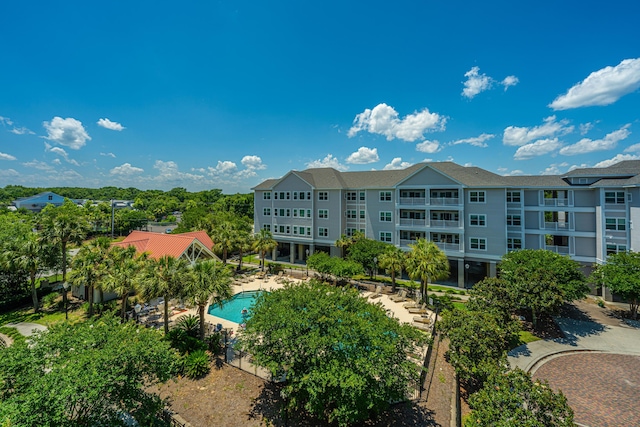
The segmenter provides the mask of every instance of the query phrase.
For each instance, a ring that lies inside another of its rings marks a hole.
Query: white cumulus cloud
[[[110,174],[114,175],[129,176],[145,172],[144,169],[137,167],[132,166],[130,163],[125,163],[120,166],[115,167],[110,170]]]
[[[483,133],[480,136],[463,139],[458,140],[450,142],[450,145],[468,144],[474,146],[485,148],[489,146],[485,141],[489,140],[495,137],[496,135]]]
[[[35,132],[34,132],[29,129],[25,127],[15,127],[9,132],[11,132],[18,135],[29,134],[35,134]]]
[[[593,140],[588,138],[584,138],[574,144],[562,148],[559,152],[562,155],[568,156],[588,153],[598,151],[610,150],[616,147],[618,142],[627,138],[632,133],[628,130],[629,124],[628,124],[617,130],[608,134],[604,138]]]
[[[16,160],[16,157],[12,155],[5,153],[0,152],[0,160],[7,160],[11,161]]]
[[[49,134],[45,138],[49,140],[72,149],[79,149],[86,145],[86,141],[91,139],[80,121],[73,118],[69,118],[63,119],[59,117],[55,117],[49,122],[43,122],[43,125]]]
[[[569,164],[565,162],[561,162],[563,163],[557,163],[549,165],[549,166],[539,173],[542,175],[559,175],[563,173],[564,173],[562,169],[566,169]]]
[[[267,166],[262,163],[262,159],[258,156],[254,155],[247,155],[242,158],[241,162],[247,169],[256,170],[264,170]]]
[[[566,94],[557,97],[549,106],[551,108],[555,110],[564,110],[588,106],[605,106],[613,103],[623,96],[632,92],[640,88],[640,58],[634,59],[624,59],[621,63],[614,67],[608,66],[592,73],[586,78],[569,89]]]
[[[355,117],[353,125],[348,132],[348,136],[352,137],[361,131],[365,131],[375,134],[384,135],[387,140],[400,139],[405,141],[412,142],[423,137],[424,133],[429,131],[442,130],[445,128],[446,118],[436,113],[432,113],[426,108],[421,111],[410,114],[401,119],[397,111],[393,108],[384,103],[380,103],[372,109],[367,109]]]
[[[43,171],[53,171],[54,169],[52,166],[44,162],[37,160],[32,160],[34,161],[22,163],[24,164],[22,165],[28,168],[32,168]]]
[[[346,160],[347,163],[354,164],[366,164],[373,163],[379,161],[379,157],[378,155],[377,148],[372,149],[364,146],[359,148],[356,152],[350,154]]]
[[[395,157],[397,158],[393,158],[391,162],[384,166],[383,170],[393,170],[404,169],[412,165],[411,163],[404,161],[399,157]]]
[[[100,155],[102,156],[115,158],[116,157],[115,154],[111,153],[112,152],[106,153],[101,152]]]
[[[624,154],[617,154],[617,155],[610,159],[604,160],[594,165],[594,167],[599,168],[612,166],[612,165],[622,161],[629,160],[640,160],[640,156],[638,155]]]
[[[79,166],[78,162],[74,159],[70,159],[67,152],[62,148],[58,147],[54,147],[49,144],[45,142],[45,151],[47,152],[51,152],[65,159],[65,161],[76,166]]]
[[[468,79],[463,82],[464,86],[462,93],[462,95],[469,99],[473,98],[477,95],[492,88],[494,83],[497,82],[493,78],[483,73],[480,73],[480,67],[475,66],[463,75]],[[503,86],[505,91],[510,87],[518,84],[519,80],[515,75],[510,75],[497,83]]]
[[[634,144],[624,149],[625,154],[626,153],[631,152],[640,152],[640,143],[636,143],[638,144]]]
[[[556,150],[562,146],[562,143],[556,138],[549,138],[547,139],[542,139],[532,143],[519,147],[514,155],[514,160],[524,160],[543,155],[550,153]]]
[[[514,75],[510,75],[510,76],[505,77],[501,83],[504,87],[505,92],[509,87],[517,85],[519,83],[519,79],[515,76]]]
[[[435,153],[437,152],[441,149],[439,141],[435,140],[426,140],[416,145],[416,151],[417,151],[425,153]]]
[[[208,167],[209,172],[213,175],[227,175],[235,173],[238,169],[236,163],[229,161],[218,161],[216,167]]]
[[[111,121],[107,118],[100,118],[97,123],[100,126],[104,128],[116,131],[121,131],[126,128],[124,127],[120,124],[121,123]]]
[[[307,168],[333,168],[339,171],[345,171],[349,168],[346,166],[341,164],[332,154],[328,154],[324,159],[319,159],[311,161],[306,164]]]
[[[535,127],[522,127],[510,126],[505,129],[503,135],[503,144],[510,146],[521,146],[529,143],[534,140],[556,136],[561,136],[573,132],[574,127],[569,125],[567,120],[556,121],[556,116],[551,116],[544,119],[544,123],[542,125]]]
[[[5,125],[13,126],[13,122],[10,118],[6,117],[0,116],[0,124]]]

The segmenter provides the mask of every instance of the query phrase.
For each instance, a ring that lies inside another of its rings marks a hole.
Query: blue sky
[[[460,1],[283,1],[265,2],[243,1],[115,1],[102,3],[70,0],[63,2],[4,2],[0,16],[0,38],[3,42],[0,69],[0,186],[11,184],[31,186],[131,186],[144,189],[184,187],[191,191],[220,188],[226,193],[245,192],[265,179],[279,177],[292,169],[327,166],[350,171],[397,168],[424,161],[451,161],[480,167],[501,174],[560,174],[576,167],[604,166],[623,159],[640,159],[640,3],[629,1],[464,2]]]

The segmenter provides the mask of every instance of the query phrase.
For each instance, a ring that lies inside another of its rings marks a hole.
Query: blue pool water
[[[245,291],[234,295],[232,298],[224,302],[222,308],[217,305],[210,305],[208,312],[211,315],[240,324],[246,320],[246,314],[243,320],[243,309],[249,310],[253,305],[255,298],[263,291]]]

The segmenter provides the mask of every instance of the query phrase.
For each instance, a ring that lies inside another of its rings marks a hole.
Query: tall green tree
[[[359,423],[385,410],[394,401],[404,400],[409,387],[418,381],[420,368],[407,357],[408,352],[416,351],[416,346],[424,343],[425,335],[408,325],[388,317],[381,305],[373,305],[360,296],[356,290],[348,288],[337,288],[311,281],[300,285],[287,285],[282,289],[258,296],[245,329],[239,337],[240,346],[252,355],[256,364],[267,369],[276,377],[287,374],[281,393],[288,409],[311,414],[321,420],[324,426],[333,423],[343,426]]]
[[[566,397],[560,392],[555,394],[546,381],[531,380],[530,375],[519,369],[513,371],[492,375],[485,384],[484,388],[470,397],[469,402],[473,410],[465,422],[465,427],[509,427],[514,426],[537,427],[571,427],[575,425],[573,421],[574,416],[573,411],[568,404]]]
[[[527,309],[531,311],[533,323],[537,326],[537,320],[540,315],[554,313],[563,303],[583,298],[589,291],[585,278],[578,263],[567,256],[563,256],[551,251],[539,249],[526,249],[510,252],[504,255],[499,266],[500,277],[508,283],[512,298],[518,309]]]
[[[489,312],[494,313],[505,325],[512,320],[512,315],[517,307],[510,292],[509,284],[503,279],[499,278],[486,278],[481,281],[476,283],[470,291],[470,296],[467,306],[468,311]]]
[[[222,307],[224,301],[229,299],[233,293],[231,287],[231,273],[228,267],[215,260],[207,260],[195,264],[191,271],[191,277],[185,284],[183,291],[184,296],[198,307],[198,312],[200,320],[199,331],[200,339],[204,341],[205,329],[205,310],[210,301],[212,305],[217,305]]]
[[[372,278],[378,266],[377,261],[387,249],[390,245],[387,243],[367,238],[363,236],[358,236],[351,245],[347,248],[347,259],[359,263],[368,273]]]
[[[95,299],[94,295],[96,287],[102,287],[101,281],[106,275],[108,270],[107,261],[107,255],[110,244],[110,239],[105,237],[100,237],[82,246],[82,247],[72,261],[72,269],[69,275],[69,282],[76,286],[84,286],[88,288],[89,311],[87,316],[92,317],[94,313],[94,305]]]
[[[163,297],[164,301],[163,313],[164,327],[164,333],[167,334],[169,330],[169,319],[168,310],[170,297],[171,298],[182,293],[181,288],[189,279],[189,263],[183,259],[166,255],[158,259],[151,259],[147,266],[144,279],[142,282],[142,296],[148,299]]]
[[[226,220],[214,225],[212,232],[212,239],[216,248],[222,252],[222,260],[225,265],[227,262],[228,252],[232,250],[236,244],[237,237],[235,228],[231,221]]]
[[[252,224],[244,218],[239,219],[235,224],[236,240],[235,238],[236,247],[239,252],[239,261],[237,269],[239,272],[242,268],[243,256],[252,246],[253,241],[252,228]]]
[[[104,278],[104,288],[109,291],[115,292],[122,300],[120,317],[123,321],[126,319],[127,303],[128,298],[131,293],[138,290],[144,278],[143,274],[148,258],[148,254],[144,253],[138,256],[134,246],[125,247],[113,246],[108,253],[108,272]]]
[[[395,292],[396,288],[396,276],[397,274],[401,275],[406,263],[406,253],[399,248],[390,245],[380,256],[379,261],[379,266],[385,269],[385,271],[391,275],[392,283],[392,292]]]
[[[261,258],[262,270],[264,273],[265,263],[265,253],[277,247],[277,242],[273,239],[272,234],[269,230],[262,229],[257,233],[255,234],[252,245],[253,249],[259,252]]]
[[[590,275],[590,280],[598,284],[605,284],[613,292],[621,296],[628,301],[631,315],[635,319],[637,319],[638,305],[640,301],[640,252],[621,252],[608,256],[606,264],[597,266],[596,270]]]
[[[84,208],[78,206],[70,200],[66,199],[61,206],[55,207],[52,205],[48,205],[39,213],[38,222],[43,238],[52,244],[58,246],[61,254],[61,266],[63,283],[67,281],[67,272],[68,264],[67,260],[69,244],[77,244],[81,243],[88,233],[90,226]],[[67,295],[66,289],[63,293],[63,302],[66,307]]]
[[[435,280],[442,279],[448,277],[449,271],[449,263],[447,258],[443,251],[433,242],[422,239],[418,239],[415,244],[409,244],[410,250],[408,254],[405,267],[411,279],[420,279],[422,297],[426,299],[428,290],[428,284]]]
[[[164,406],[164,402],[156,395],[149,392],[149,386],[168,380],[177,358],[175,353],[156,331],[128,323],[120,324],[116,318],[109,315],[76,324],[63,323],[49,327],[49,331],[32,336],[29,343],[15,342],[10,348],[0,349],[0,423],[8,421],[11,426],[37,427],[44,426],[111,426],[124,425],[122,415],[129,414],[137,421],[136,425],[157,425],[157,414]]]

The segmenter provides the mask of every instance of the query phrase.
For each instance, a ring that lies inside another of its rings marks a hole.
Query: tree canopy
[[[146,391],[147,386],[169,379],[176,357],[174,352],[155,330],[137,327],[132,323],[120,324],[117,318],[107,316],[95,320],[74,324],[64,323],[52,326],[49,331],[35,335],[30,340],[30,344],[15,342],[13,346],[0,350],[0,422],[8,422],[12,426],[39,426],[124,425],[123,415],[128,413],[133,416],[140,425],[152,425],[157,413],[164,405],[159,397]]]
[[[640,301],[640,253],[636,252],[621,252],[608,256],[606,264],[598,266],[590,279],[599,283],[603,283],[615,293],[623,297],[628,301],[630,308],[630,312],[633,318],[637,318],[638,305]]]
[[[409,275],[413,279],[419,279],[421,283],[422,298],[426,298],[429,283],[434,280],[446,278],[449,273],[449,262],[445,254],[434,242],[421,238],[414,243],[409,245],[411,249],[407,256],[405,267]]]
[[[415,345],[424,341],[425,335],[410,326],[388,317],[382,306],[369,303],[350,288],[338,288],[312,281],[301,285],[287,285],[282,289],[260,295],[251,311],[251,316],[239,338],[241,347],[252,355],[255,363],[268,369],[276,377],[287,376],[282,392],[289,409],[302,410],[328,423],[345,425],[366,419],[386,409],[390,402],[405,399],[409,386],[418,381],[420,368],[407,358],[407,353],[415,351]]]

